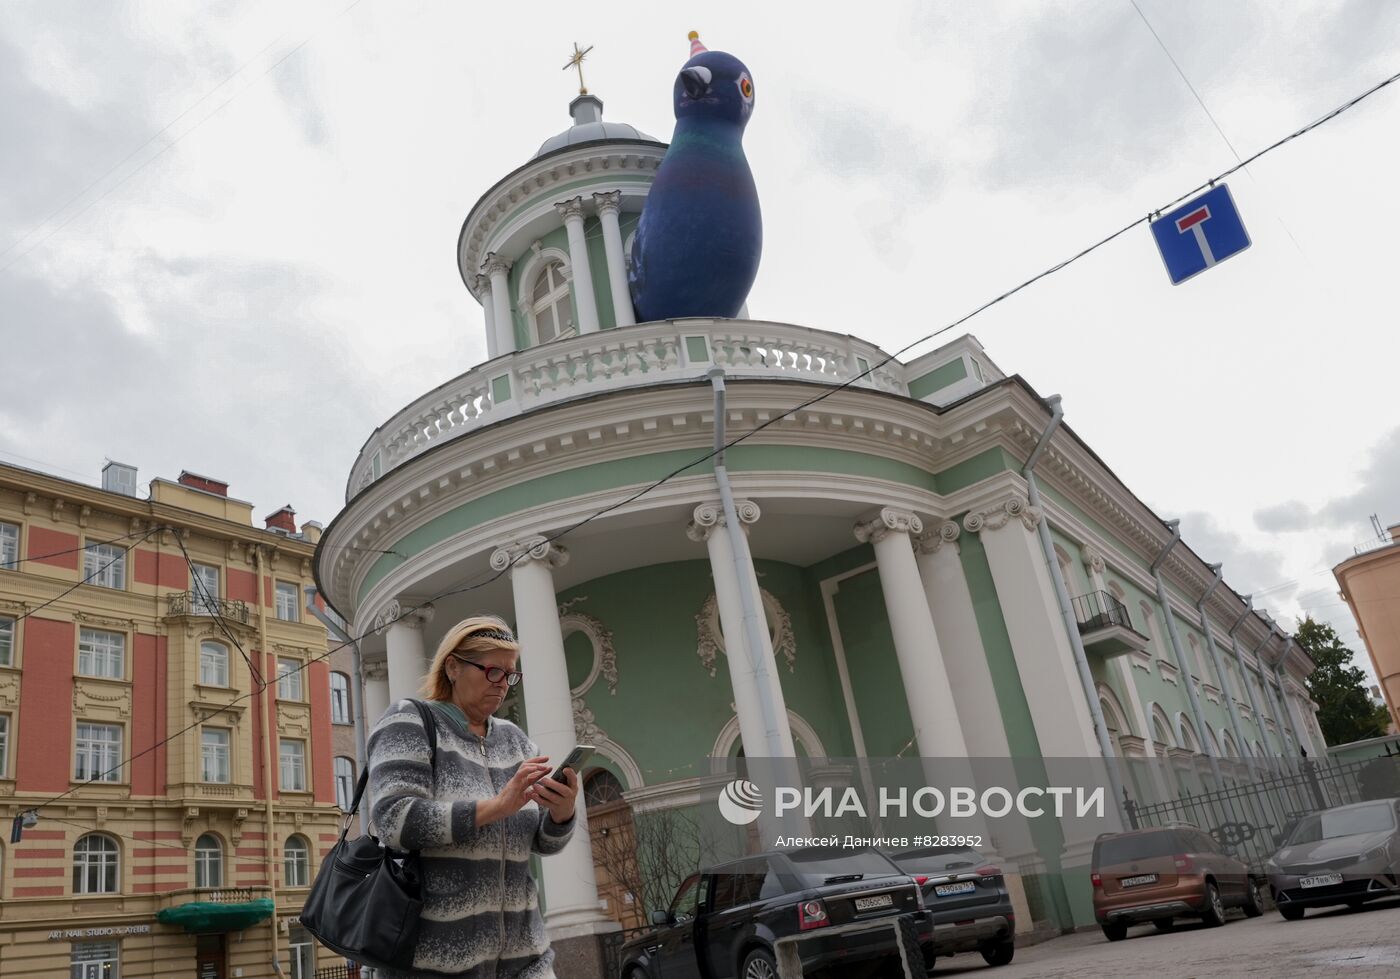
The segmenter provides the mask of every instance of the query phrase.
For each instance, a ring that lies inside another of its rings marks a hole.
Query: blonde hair
[[[506,622],[497,615],[481,615],[464,619],[449,630],[440,643],[420,692],[428,699],[436,701],[450,701],[452,694],[452,685],[446,671],[446,660],[453,655],[469,661],[478,661],[483,655],[496,650],[505,650],[519,654],[519,644]]]

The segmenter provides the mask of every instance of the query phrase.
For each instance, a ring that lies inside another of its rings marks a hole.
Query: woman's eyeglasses
[[[457,656],[453,656],[461,662],[474,667],[484,672],[488,683],[500,683],[503,679],[508,686],[516,686],[523,678],[523,673],[518,671],[509,671],[497,666],[486,666]]]

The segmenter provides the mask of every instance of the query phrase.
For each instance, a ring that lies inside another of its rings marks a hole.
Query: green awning
[[[160,923],[181,926],[186,932],[199,934],[222,933],[244,930],[272,916],[274,912],[274,902],[268,898],[260,898],[247,902],[237,903],[189,902],[159,911],[156,917]]]

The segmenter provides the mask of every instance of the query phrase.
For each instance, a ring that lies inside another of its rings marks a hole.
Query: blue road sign
[[[1150,226],[1172,283],[1178,284],[1248,248],[1251,242],[1226,184],[1220,184],[1191,201],[1151,222]]]

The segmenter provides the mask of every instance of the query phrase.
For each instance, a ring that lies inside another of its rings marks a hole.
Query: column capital
[[[1020,522],[1027,531],[1034,531],[1043,516],[1042,509],[1030,505],[1024,496],[1014,495],[997,504],[982,511],[969,512],[964,518],[963,526],[969,533],[979,533],[984,530],[998,530],[1008,525],[1014,520]]]
[[[917,552],[921,554],[932,554],[937,552],[945,545],[950,545],[954,554],[960,553],[960,546],[957,541],[962,529],[956,521],[944,521],[936,527],[927,528],[916,536],[914,541]]]
[[[483,274],[479,274],[473,277],[473,283],[480,294],[489,296],[490,288],[490,280],[489,275]]]
[[[531,561],[541,562],[551,569],[563,567],[569,561],[569,553],[566,548],[541,535],[535,536],[503,545],[493,552],[490,559],[490,566],[497,571],[516,568]]]
[[[381,635],[392,625],[399,624],[417,630],[433,620],[435,609],[433,605],[426,603],[417,603],[410,599],[404,599],[402,603],[398,598],[392,600],[375,616],[372,626],[376,634]]]
[[[919,517],[911,511],[889,507],[885,507],[854,524],[853,531],[856,539],[862,543],[877,543],[892,533],[919,534],[923,531],[923,524]]]
[[[482,266],[482,269],[488,277],[493,277],[497,275],[504,275],[509,272],[512,266],[511,262],[493,252],[487,254]]]
[[[555,210],[562,216],[566,223],[576,219],[580,221],[585,217],[583,199],[581,195],[568,200],[554,203]]]
[[[718,501],[703,503],[695,507],[691,520],[687,526],[686,535],[696,542],[705,542],[715,528],[726,523],[722,504]],[[759,506],[753,500],[734,500],[736,515],[741,526],[747,526],[757,522],[761,514]]]
[[[594,192],[592,196],[597,211],[600,216],[606,213],[620,213],[621,201],[621,190],[615,190],[607,192]]]
[[[383,681],[387,681],[388,675],[388,669],[387,662],[362,663],[361,672],[365,680],[370,682]]]
[[[1101,552],[1093,544],[1084,544],[1080,550],[1081,561],[1090,572],[1096,574],[1101,574],[1105,571],[1106,565],[1105,560]]]

